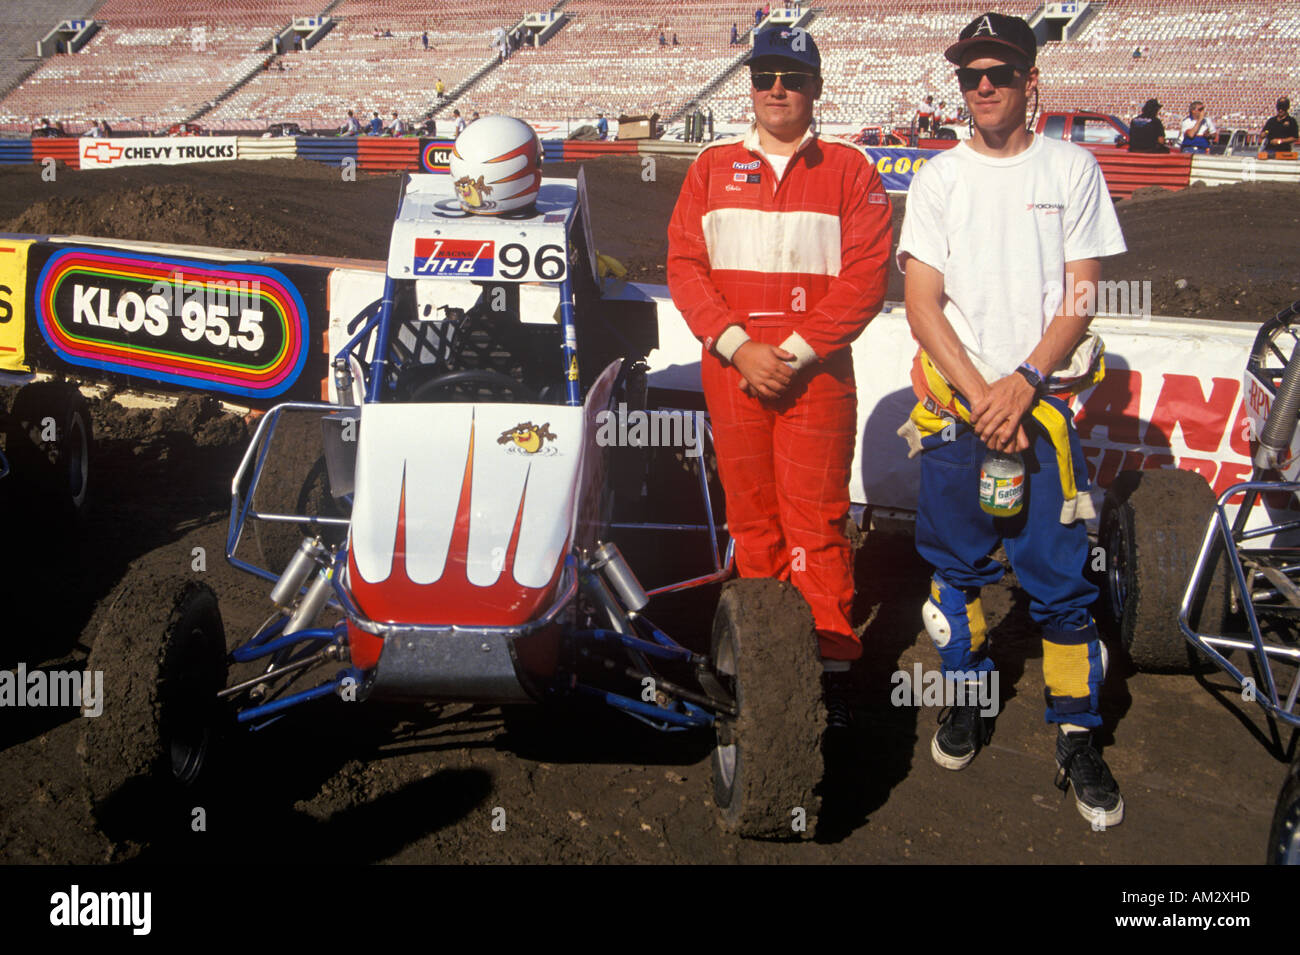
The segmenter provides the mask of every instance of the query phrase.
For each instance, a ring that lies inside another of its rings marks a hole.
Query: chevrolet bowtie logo
[[[83,159],[92,160],[106,165],[122,155],[124,148],[105,142],[100,142],[86,146],[83,152]]]

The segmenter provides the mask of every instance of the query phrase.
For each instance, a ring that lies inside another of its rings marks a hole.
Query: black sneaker
[[[827,732],[841,733],[852,730],[854,725],[853,703],[857,693],[850,672],[824,672],[822,676],[823,701],[827,711]]]
[[[1100,754],[1091,744],[1091,734],[1086,731],[1066,732],[1058,727],[1056,756],[1059,768],[1055,784],[1064,792],[1073,786],[1077,806],[1081,815],[1090,822],[1096,831],[1120,824],[1123,820],[1124,806],[1118,785]]]
[[[931,752],[934,761],[941,767],[951,770],[962,770],[969,764],[983,744],[988,742],[988,734],[985,720],[981,715],[979,706],[953,706],[940,711],[939,717],[940,727],[932,739]]]

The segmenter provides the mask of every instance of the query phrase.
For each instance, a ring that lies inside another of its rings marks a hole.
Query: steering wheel
[[[436,400],[435,396],[439,391],[449,390],[468,385],[487,386],[499,393],[508,393],[513,399],[529,403],[540,403],[540,398],[534,390],[516,379],[497,371],[486,369],[470,369],[440,375],[422,382],[412,389],[408,401],[413,402],[426,402]]]

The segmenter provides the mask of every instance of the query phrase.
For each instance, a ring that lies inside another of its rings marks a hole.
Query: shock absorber
[[[1253,463],[1261,469],[1284,469],[1289,463],[1287,457],[1295,432],[1300,405],[1300,350],[1300,341],[1296,342],[1286,367],[1282,382],[1272,403],[1268,416],[1259,436]]]
[[[328,599],[332,590],[332,553],[318,538],[303,540],[270,594],[272,602],[291,618],[282,632],[287,635],[306,628],[313,622]],[[306,593],[299,601],[299,594],[304,584],[314,572],[314,576]]]

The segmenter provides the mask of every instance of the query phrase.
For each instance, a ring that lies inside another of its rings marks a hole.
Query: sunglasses
[[[1019,67],[1009,64],[1004,64],[986,69],[960,68],[955,71],[960,89],[964,92],[977,90],[986,76],[994,87],[1010,87],[1015,81],[1016,75],[1023,72]]]
[[[753,88],[759,92],[772,90],[778,77],[780,76],[784,89],[791,92],[800,92],[816,78],[813,74],[802,72],[752,72],[751,77]]]

